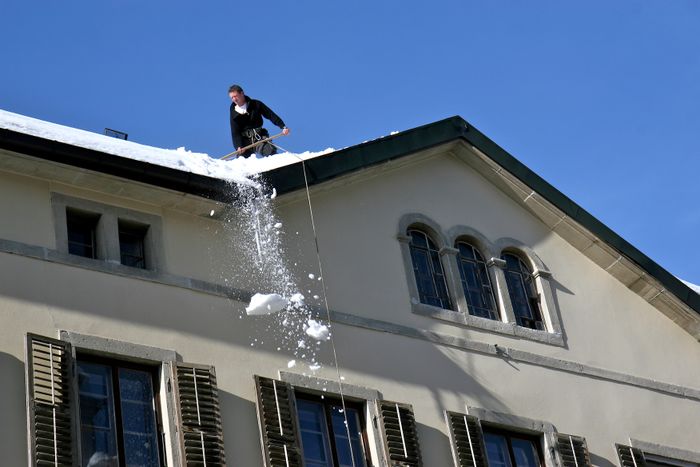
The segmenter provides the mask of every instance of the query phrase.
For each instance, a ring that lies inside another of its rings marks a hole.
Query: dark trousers
[[[242,135],[243,147],[248,146],[256,142],[269,137],[269,132],[264,128],[257,128],[253,129],[247,129],[242,131]],[[269,142],[265,142],[251,147],[242,153],[241,156],[248,156],[255,153],[264,156],[268,156],[277,153],[277,148]]]

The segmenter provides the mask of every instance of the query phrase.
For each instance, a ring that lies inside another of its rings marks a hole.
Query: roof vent
[[[104,132],[105,135],[119,139],[126,140],[128,139],[128,134],[123,132],[107,128],[106,129],[105,127]]]

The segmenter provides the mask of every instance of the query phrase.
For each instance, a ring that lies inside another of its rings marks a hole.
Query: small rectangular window
[[[132,267],[146,269],[146,256],[145,241],[149,226],[144,224],[119,219],[118,224],[119,233],[120,255],[121,264]]]
[[[66,216],[68,239],[68,250],[70,254],[95,259],[97,258],[97,250],[96,237],[97,227],[100,216],[99,214],[68,208],[66,210]]]

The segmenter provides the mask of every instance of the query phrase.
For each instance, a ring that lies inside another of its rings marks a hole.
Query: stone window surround
[[[382,394],[377,390],[334,380],[329,380],[303,374],[299,374],[279,370],[279,379],[292,385],[294,389],[306,390],[318,393],[339,396],[342,388],[343,397],[358,402],[364,402],[366,407],[365,412],[365,427],[368,437],[368,442],[373,463],[378,459],[386,460],[383,444],[383,436],[377,422],[380,416],[377,402],[383,398]],[[382,462],[376,465],[384,465]]]
[[[54,219],[56,242],[56,248],[59,253],[69,255],[67,230],[66,209],[71,208],[100,215],[96,230],[96,247],[97,259],[77,257],[79,261],[96,262],[106,262],[124,269],[125,271],[137,269],[121,264],[121,260],[118,222],[122,220],[147,225],[148,229],[144,239],[146,270],[157,271],[164,269],[164,255],[162,251],[162,222],[160,217],[154,215],[119,207],[112,206],[89,200],[78,198],[54,192],[51,195],[51,202]]]
[[[160,387],[155,388],[160,394],[163,408],[162,419],[168,442],[165,450],[172,460],[174,465],[180,465],[179,436],[177,432],[178,419],[172,386],[174,382],[170,380],[173,373],[172,364],[178,360],[178,356],[175,351],[85,334],[63,330],[59,330],[59,340],[70,343],[73,347],[74,357],[76,352],[81,352],[113,359],[155,366],[159,366]]]
[[[542,436],[542,452],[545,467],[559,467],[560,463],[558,458],[557,443],[556,439],[557,431],[553,424],[545,421],[531,419],[524,417],[502,413],[467,405],[466,409],[468,415],[477,417],[482,424],[499,428],[515,433],[519,432],[530,435]]]
[[[401,249],[411,302],[412,313],[491,332],[513,336],[560,346],[565,346],[559,314],[554,301],[551,273],[533,250],[518,240],[511,238],[502,238],[492,242],[477,230],[463,225],[453,226],[445,233],[438,223],[423,214],[411,213],[402,216],[399,222],[397,237]],[[426,304],[420,302],[409,247],[410,238],[407,234],[408,228],[417,228],[424,231],[432,238],[439,250],[442,259],[449,295],[457,310],[448,310]],[[485,259],[495,298],[497,311],[502,320],[494,320],[470,315],[464,292],[461,283],[457,260],[458,251],[454,246],[457,240],[464,240],[473,245]],[[501,253],[505,251],[515,253],[531,266],[537,290],[541,297],[540,304],[547,331],[535,330],[517,325],[504,274],[505,261],[500,259]]]
[[[639,440],[630,437],[630,446],[639,449],[645,453],[665,458],[672,460],[676,460],[688,463],[700,465],[700,452],[691,451]]]

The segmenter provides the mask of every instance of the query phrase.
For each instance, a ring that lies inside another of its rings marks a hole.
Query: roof
[[[309,186],[325,182],[450,142],[464,141],[478,150],[540,195],[566,215],[633,262],[647,274],[656,279],[662,286],[700,316],[700,294],[670,273],[531,170],[458,115],[443,120],[339,150],[291,158],[287,164],[263,171],[262,176],[268,184],[276,189],[279,195],[305,188],[304,164]],[[77,146],[73,143],[61,142],[6,126],[0,128],[0,148],[60,163],[108,174],[186,193],[226,202],[231,199],[231,187],[228,181],[218,177],[162,165],[155,162],[123,157],[116,157],[98,148]]]

